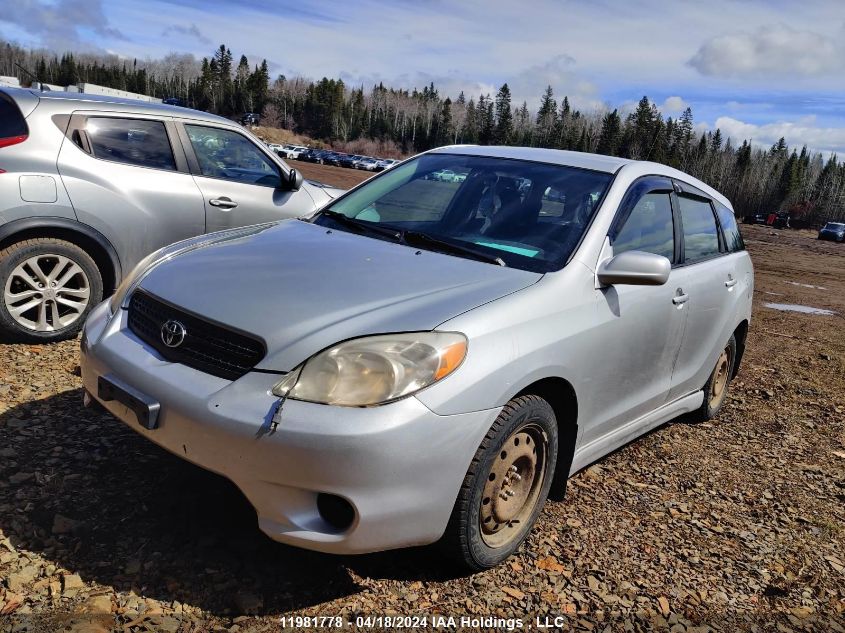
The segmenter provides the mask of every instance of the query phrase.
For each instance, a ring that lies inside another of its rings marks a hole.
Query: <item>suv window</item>
[[[663,256],[674,262],[674,243],[673,220],[670,196],[667,192],[654,192],[645,194],[636,204],[613,242],[613,248],[614,256],[626,251],[639,250]]]
[[[8,139],[28,135],[28,129],[26,123],[17,106],[7,95],[0,93],[0,139]]]
[[[715,205],[721,226],[728,252],[733,252],[745,250],[744,242],[737,225],[736,219],[733,212],[725,206],[717,202]]]
[[[184,125],[199,163],[200,171],[203,176],[263,186],[276,187],[282,185],[278,167],[246,137],[234,131],[218,128],[193,125]]]
[[[709,202],[702,200],[680,195],[678,196],[683,227],[684,243],[684,262],[691,263],[703,260],[719,253],[719,245],[718,232],[713,211]]]
[[[169,170],[177,170],[170,142],[163,121],[113,118],[109,117],[88,117],[85,128],[91,145],[91,152],[96,158],[144,167]]]

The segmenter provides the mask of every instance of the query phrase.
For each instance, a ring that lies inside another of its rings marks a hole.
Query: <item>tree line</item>
[[[535,112],[524,102],[515,105],[507,83],[494,94],[443,96],[434,84],[411,90],[384,86],[349,86],[340,79],[279,76],[271,81],[266,60],[252,66],[243,54],[236,65],[230,49],[222,44],[211,56],[198,60],[191,55],[173,53],[157,60],[128,60],[106,54],[58,54],[45,50],[28,50],[7,42],[0,43],[0,74],[64,85],[87,82],[163,98],[180,98],[187,106],[231,117],[247,112],[262,112],[264,125],[286,128],[331,143],[348,143],[368,138],[406,154],[454,143],[517,145],[582,151],[665,163],[695,176],[728,196],[739,215],[788,211],[796,221],[817,224],[826,220],[845,219],[845,164],[834,156],[788,146],[783,138],[770,147],[762,147],[747,140],[724,138],[720,129],[697,131],[690,107],[676,117],[667,116],[645,95],[632,110],[608,109],[583,112],[572,106],[567,96],[557,99],[552,86],[546,88]]]

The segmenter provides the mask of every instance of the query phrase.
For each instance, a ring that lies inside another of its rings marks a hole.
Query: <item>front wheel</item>
[[[477,571],[493,567],[512,555],[528,535],[544,505],[554,476],[558,450],[558,435],[557,422],[551,406],[540,397],[530,395],[517,398],[507,404],[491,427],[474,456],[461,488],[441,544],[450,556],[470,570]]]
[[[93,259],[84,251],[73,243],[51,238],[36,238],[15,243],[0,252],[0,287],[4,291],[0,304],[0,332],[16,340],[35,343],[56,341],[74,336],[82,326],[89,311],[102,300],[103,289],[101,275]]]

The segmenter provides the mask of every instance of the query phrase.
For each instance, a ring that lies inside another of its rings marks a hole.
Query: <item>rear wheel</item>
[[[72,337],[79,331],[88,312],[102,300],[102,278],[94,261],[87,253],[72,243],[52,238],[38,238],[18,242],[0,252],[0,288],[3,292],[0,308],[0,332],[15,340],[27,342],[49,342]]]
[[[704,401],[699,409],[692,416],[694,420],[701,422],[712,419],[718,414],[726,398],[730,380],[736,360],[737,344],[733,334],[722,351],[710,376],[703,389],[704,393]]]
[[[510,556],[527,537],[547,498],[554,474],[558,448],[557,422],[551,406],[538,396],[522,396],[507,404],[481,443],[466,475],[441,544],[453,558],[465,567],[477,571],[493,567]]]

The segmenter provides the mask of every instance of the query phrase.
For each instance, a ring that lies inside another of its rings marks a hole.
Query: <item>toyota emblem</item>
[[[173,348],[179,347],[183,343],[187,333],[185,326],[180,322],[172,319],[165,322],[162,326],[160,332],[161,341],[168,347]]]

